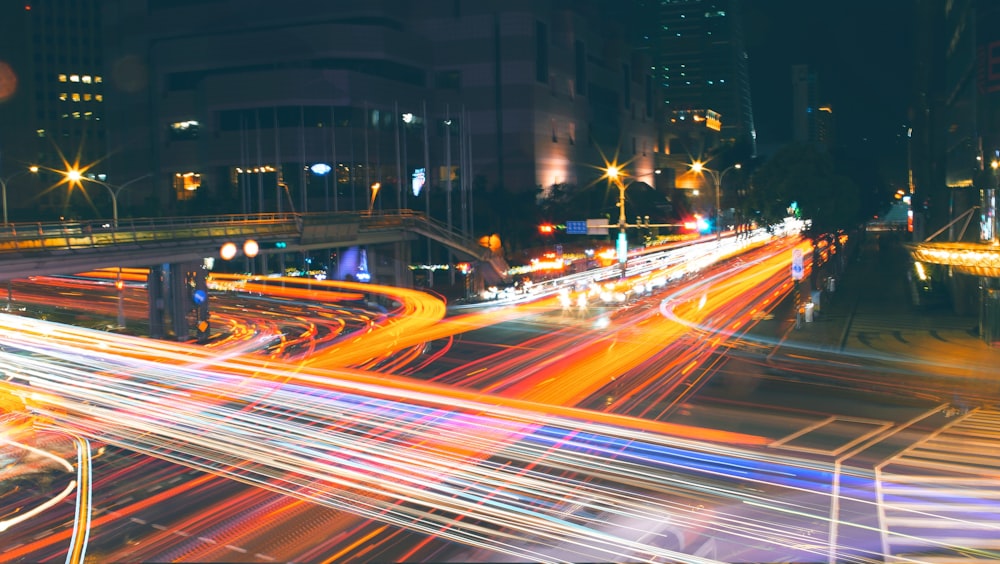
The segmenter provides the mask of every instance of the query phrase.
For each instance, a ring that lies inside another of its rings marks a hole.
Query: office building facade
[[[7,215],[12,222],[72,215],[79,212],[90,211],[110,198],[100,186],[70,190],[65,183],[60,184],[61,172],[76,162],[95,163],[107,155],[106,134],[106,88],[101,33],[101,3],[96,0],[27,0],[23,2],[5,2],[0,7],[0,158],[0,178],[5,179]],[[38,172],[29,172],[32,166],[40,167]]]
[[[225,212],[330,211],[407,208],[424,210],[429,194],[454,193],[447,219],[457,227],[464,225],[465,198],[481,190],[521,193],[559,184],[584,188],[600,176],[601,155],[619,155],[636,175],[651,174],[656,143],[655,98],[649,66],[626,42],[624,30],[609,24],[598,2],[425,0],[325,1],[121,1],[105,2],[108,65],[114,81],[114,115],[110,117],[109,143],[120,150],[107,164],[137,174],[150,170],[157,174],[157,206],[172,213]]]

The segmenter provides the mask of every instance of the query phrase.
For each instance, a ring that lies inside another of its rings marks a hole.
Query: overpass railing
[[[103,220],[91,221],[12,223],[0,227],[0,254],[50,250],[80,249],[106,246],[164,244],[192,240],[248,236],[285,236],[298,234],[300,230],[299,220],[294,213],[269,213],[159,218],[141,218],[120,220],[117,224]]]
[[[91,249],[103,247],[141,247],[173,244],[191,241],[230,239],[245,237],[264,238],[273,237],[292,238],[302,235],[304,214],[289,213],[262,213],[160,218],[129,218],[115,222],[104,220],[60,222],[12,223],[0,226],[0,255],[63,250]],[[356,223],[363,232],[407,230],[427,237],[486,262],[502,276],[506,276],[507,265],[503,258],[450,228],[444,223],[412,210],[396,210],[389,212],[345,212],[305,214],[310,217],[334,223]]]

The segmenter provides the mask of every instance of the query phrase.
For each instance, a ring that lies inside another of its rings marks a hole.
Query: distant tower
[[[822,103],[820,83],[818,75],[807,65],[793,65],[791,73],[792,95],[792,108],[793,140],[797,142],[807,142],[816,144],[823,149],[827,149],[832,145],[834,137],[833,108],[828,104]]]
[[[711,110],[721,116],[721,130],[719,139],[722,144],[745,144],[752,154],[756,154],[756,134],[753,118],[748,69],[748,56],[744,46],[742,20],[739,0],[694,0],[686,2],[660,2],[658,8],[659,27],[657,33],[654,52],[655,69],[664,97],[663,101],[667,115]]]

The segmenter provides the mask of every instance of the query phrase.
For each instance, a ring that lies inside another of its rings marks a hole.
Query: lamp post
[[[18,172],[7,177],[6,179],[0,178],[0,189],[2,189],[2,200],[3,222],[4,227],[8,225],[7,187],[7,183],[17,177],[30,173],[37,173],[39,169],[39,166],[32,165],[26,170]]]
[[[734,169],[741,169],[741,163],[737,163],[728,167],[721,172],[707,168],[701,161],[695,161],[691,166],[691,170],[697,173],[708,173],[711,177],[714,183],[715,193],[715,218],[717,238],[721,238],[721,198],[722,184],[725,174]]]
[[[152,176],[152,173],[148,173],[128,181],[116,187],[98,179],[85,176],[77,169],[72,169],[65,172],[65,177],[71,184],[76,183],[82,186],[84,180],[104,187],[111,196],[113,208],[113,225],[117,230],[118,224],[118,194],[126,187],[136,182]]]
[[[618,203],[619,213],[618,226],[619,230],[616,248],[622,276],[624,278],[626,272],[627,254],[627,237],[626,233],[627,223],[625,211],[625,195],[626,187],[622,179],[624,175],[623,171],[616,165],[609,165],[605,171],[606,177],[618,187],[619,193],[619,198]]]

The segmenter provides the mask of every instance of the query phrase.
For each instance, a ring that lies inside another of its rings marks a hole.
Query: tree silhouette
[[[752,178],[750,193],[744,201],[743,210],[749,217],[756,217],[768,224],[787,216],[790,207],[794,202],[800,211],[801,217],[812,220],[813,231],[821,233],[857,225],[862,219],[859,188],[847,175],[841,174],[834,159],[827,153],[819,151],[813,144],[797,143],[785,147],[757,169]]]

